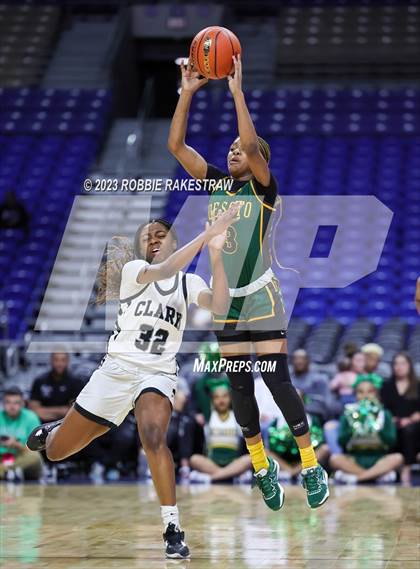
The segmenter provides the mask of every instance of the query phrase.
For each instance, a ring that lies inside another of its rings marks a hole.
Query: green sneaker
[[[308,506],[314,509],[325,503],[329,496],[328,476],[325,470],[319,464],[315,467],[309,468],[302,470],[302,485],[307,493],[307,502]]]
[[[262,492],[264,501],[269,508],[276,511],[282,507],[284,503],[284,490],[278,481],[278,472],[279,470],[278,463],[270,457],[268,457],[269,465],[268,470],[263,469],[254,474],[254,483]]]

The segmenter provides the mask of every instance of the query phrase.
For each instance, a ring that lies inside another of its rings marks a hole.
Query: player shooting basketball
[[[78,396],[74,405],[62,420],[44,424],[33,431],[27,441],[28,448],[35,451],[46,450],[47,457],[53,461],[61,460],[75,454],[108,430],[121,424],[129,412],[134,409],[141,441],[147,457],[154,484],[160,501],[167,558],[189,558],[189,550],[184,541],[184,533],[180,528],[176,496],[174,462],[166,441],[166,436],[177,386],[177,363],[175,357],[180,347],[186,322],[188,305],[192,303],[212,311],[224,310],[228,302],[228,289],[221,256],[221,250],[226,237],[226,230],[237,216],[237,207],[233,206],[210,225],[192,241],[177,251],[176,233],[165,220],[159,219],[139,227],[134,239],[134,245],[117,246],[100,270],[98,301],[102,302],[115,298],[121,301],[116,327],[108,343],[107,355]],[[214,278],[212,291],[199,276],[180,271],[208,243]]]
[[[229,192],[221,185],[209,195],[209,220],[213,218],[230,204],[240,203],[239,220],[229,232],[223,250],[223,259],[230,289],[230,306],[227,312],[214,314],[215,329],[223,357],[233,364],[249,363],[253,351],[260,362],[273,362],[276,371],[266,371],[261,374],[275,401],[282,412],[299,447],[302,465],[302,483],[307,493],[307,503],[312,508],[320,507],[329,497],[327,474],[317,461],[311,442],[304,406],[290,379],[287,357],[287,323],[281,291],[271,268],[266,244],[271,216],[277,207],[277,184],[269,168],[270,150],[268,143],[258,136],[248,110],[242,88],[242,69],[240,56],[233,57],[234,70],[228,81],[236,109],[239,135],[231,144],[227,157],[228,174],[209,164],[200,154],[185,142],[189,109],[194,93],[208,81],[190,66],[182,66],[182,88],[169,133],[168,148],[192,177],[199,179],[220,179],[229,176],[234,180]],[[228,375],[231,383],[233,407],[237,421],[241,427],[253,464],[256,482],[262,493],[267,506],[274,510],[280,509],[284,500],[284,492],[278,481],[278,464],[266,454],[260,431],[259,411],[254,394],[254,381],[248,365],[231,366]]]

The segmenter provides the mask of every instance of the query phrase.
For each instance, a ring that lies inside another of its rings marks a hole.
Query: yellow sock
[[[299,449],[302,465],[302,469],[310,468],[314,467],[318,465],[317,459],[312,445],[310,446],[305,448],[301,448]]]
[[[247,448],[251,457],[252,464],[255,472],[257,472],[263,469],[268,469],[269,463],[265,451],[264,445],[262,441],[259,441],[258,443],[250,445],[247,444]]]

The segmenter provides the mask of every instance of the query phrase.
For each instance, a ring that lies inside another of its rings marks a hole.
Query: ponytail
[[[96,304],[103,304],[111,300],[118,300],[120,295],[120,290],[122,269],[125,264],[135,259],[134,247],[132,240],[121,236],[114,236],[108,246],[105,259],[102,263],[99,269],[97,279],[97,293],[95,301]]]

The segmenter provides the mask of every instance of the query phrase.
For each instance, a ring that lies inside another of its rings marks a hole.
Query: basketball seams
[[[201,35],[199,40],[198,40],[196,44],[197,46],[196,53],[196,57],[194,58],[193,50],[191,44],[191,48],[190,52],[192,53],[193,57],[193,63],[195,63],[196,64],[201,75],[205,76],[205,73],[203,73],[200,62],[200,56],[199,49],[200,51],[200,46],[206,34],[207,30],[211,29],[209,28],[211,27],[207,27],[200,32]]]
[[[228,33],[227,34],[231,47],[232,51],[232,56],[235,55],[235,51],[232,40],[230,36],[230,32],[231,31],[227,30]]]
[[[203,76],[205,76],[205,72],[204,74],[201,67],[200,56],[200,47],[203,40],[206,34],[206,30],[209,28],[206,28],[203,32],[201,37],[198,43],[197,48],[197,60],[196,62],[200,72]]]
[[[217,72],[217,39],[220,34],[224,30],[219,30],[215,36],[214,39],[214,73],[217,79],[219,79]]]

